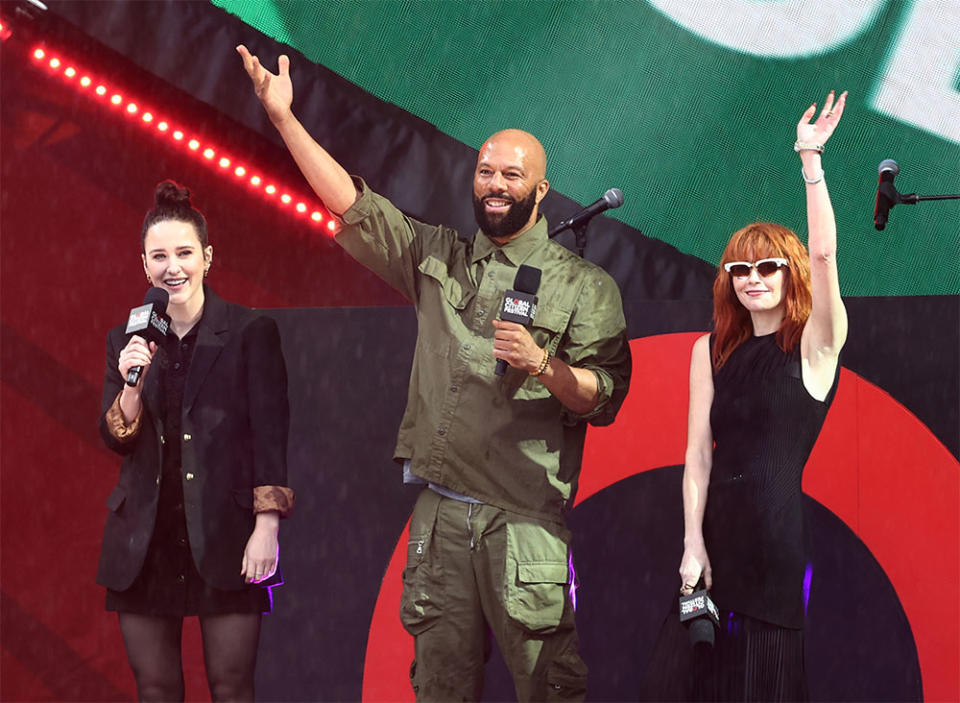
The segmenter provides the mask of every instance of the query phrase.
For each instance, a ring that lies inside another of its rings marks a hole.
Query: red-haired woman
[[[805,551],[800,476],[835,394],[839,372],[838,357],[847,335],[847,319],[840,292],[836,262],[836,224],[821,164],[821,152],[843,114],[846,92],[836,99],[832,91],[815,121],[816,104],[809,107],[798,124],[796,145],[805,182],[810,253],[791,230],[772,223],[753,223],[735,233],[724,251],[714,286],[714,332],[695,341],[691,358],[688,436],[682,485],[685,527],[683,556],[680,567],[681,593],[691,593],[702,576],[721,612],[722,621],[715,650],[713,690],[708,695],[724,700],[800,700],[808,698],[803,657]]]

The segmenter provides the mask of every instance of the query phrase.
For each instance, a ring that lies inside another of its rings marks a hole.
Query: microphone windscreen
[[[539,287],[542,273],[540,269],[526,265],[520,265],[514,281],[514,289],[523,293],[536,294]]]
[[[884,159],[878,166],[878,174],[882,175],[885,172],[891,172],[895,177],[899,172],[899,167],[896,161],[892,159]]]
[[[693,645],[704,644],[713,647],[715,639],[715,629],[713,623],[706,617],[699,617],[689,622],[689,633],[691,644]]]
[[[165,289],[158,287],[152,287],[146,292],[143,303],[144,305],[151,304],[156,304],[159,314],[164,314],[169,302],[169,294]]]
[[[611,188],[604,193],[603,198],[611,209],[621,206],[624,202],[624,197],[622,191],[617,188]]]

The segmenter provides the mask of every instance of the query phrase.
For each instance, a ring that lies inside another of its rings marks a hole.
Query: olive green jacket
[[[356,178],[359,198],[342,217],[342,226],[335,239],[353,256],[413,302],[418,315],[418,334],[406,406],[395,451],[396,459],[410,459],[414,475],[501,508],[532,516],[560,520],[575,497],[587,422],[601,426],[612,422],[628,391],[631,362],[620,295],[616,283],[606,272],[547,238],[547,223],[542,217],[530,230],[500,248],[479,231],[471,241],[463,240],[454,229],[422,223],[408,217]],[[535,318],[529,329],[536,343],[569,365],[590,370],[596,375],[599,390],[597,406],[587,415],[576,415],[564,407],[535,377],[509,366],[504,377],[496,377],[492,320],[497,319],[505,291],[512,288],[517,269],[522,263],[542,270]]]

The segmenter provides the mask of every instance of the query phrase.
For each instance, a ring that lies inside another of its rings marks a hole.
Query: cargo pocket
[[[569,572],[567,560],[567,549],[566,530],[559,526],[525,522],[507,524],[507,549],[505,569],[505,610],[510,618],[529,632],[537,634],[549,634],[556,630],[563,616]]]
[[[557,341],[568,325],[571,312],[555,305],[550,302],[546,302],[538,305],[535,317],[530,327],[531,334],[540,347],[549,347],[551,352],[555,352],[557,348]]]
[[[433,536],[440,496],[431,490],[425,489],[421,492],[411,517],[406,562],[402,577],[403,585],[400,609],[400,619],[408,633],[415,636],[425,631],[435,624],[440,617],[441,611],[437,598],[440,590],[433,572],[435,567],[432,562]]]

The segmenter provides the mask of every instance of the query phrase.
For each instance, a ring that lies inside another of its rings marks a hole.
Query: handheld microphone
[[[900,201],[900,197],[894,185],[894,179],[899,172],[899,165],[892,159],[885,159],[878,166],[879,178],[874,213],[874,220],[875,228],[882,231],[886,226],[890,209]]]
[[[623,204],[624,198],[622,191],[617,188],[611,188],[606,191],[601,198],[592,204],[586,207],[568,219],[564,220],[551,231],[548,235],[551,237],[568,228],[574,228],[587,223],[592,217],[609,209],[617,208]]]
[[[686,623],[692,646],[705,645],[712,648],[715,640],[715,632],[719,625],[719,611],[706,590],[702,576],[697,585],[698,589],[688,595],[681,595],[679,599],[679,605],[680,623]]]
[[[170,325],[170,318],[165,314],[169,300],[169,295],[167,291],[158,287],[151,287],[145,294],[143,305],[133,308],[130,312],[125,332],[129,335],[138,335],[150,342],[161,344],[165,338]],[[143,370],[143,366],[135,366],[129,370],[125,383],[132,387],[137,385]]]
[[[513,289],[505,291],[500,317],[501,320],[512,322],[526,326],[531,324],[536,314],[537,299],[536,294],[540,284],[542,270],[526,265],[521,265],[516,274]],[[498,359],[495,370],[497,376],[504,376],[508,363],[503,359]]]

